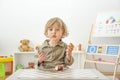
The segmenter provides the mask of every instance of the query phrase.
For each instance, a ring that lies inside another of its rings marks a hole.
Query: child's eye
[[[56,31],[59,31],[59,29],[56,29]]]
[[[52,31],[54,29],[50,28],[49,31]]]

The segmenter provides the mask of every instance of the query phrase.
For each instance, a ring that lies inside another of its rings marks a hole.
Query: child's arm
[[[68,46],[66,52],[66,56],[65,63],[68,65],[72,65],[74,61],[73,57],[72,56],[72,50],[71,46]]]
[[[71,61],[72,54],[73,48],[74,50],[74,46],[71,42],[67,47],[66,54],[68,55],[66,55],[68,60]]]
[[[66,51],[66,56],[69,61],[71,61],[72,51],[72,49],[69,45]]]

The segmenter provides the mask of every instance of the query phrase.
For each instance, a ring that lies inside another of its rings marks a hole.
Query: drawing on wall
[[[120,12],[106,12],[102,13],[99,13],[96,19],[95,27],[93,32],[93,36],[100,37],[115,37],[120,36]]]
[[[108,46],[107,49],[107,54],[114,55],[118,55],[119,47],[120,46]]]

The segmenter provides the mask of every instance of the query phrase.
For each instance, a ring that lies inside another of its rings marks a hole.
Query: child
[[[45,31],[44,33],[47,38],[50,38],[46,40],[45,40],[43,44],[41,46],[38,52],[39,53],[38,57],[39,69],[50,69],[61,70],[68,66],[73,65],[71,64],[75,61],[74,60],[71,53],[72,52],[72,48],[62,41],[62,38],[66,37],[68,35],[66,26],[64,22],[59,18],[55,17],[56,18],[51,18],[47,23],[45,27]]]

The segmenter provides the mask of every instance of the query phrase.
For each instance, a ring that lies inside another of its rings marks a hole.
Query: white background
[[[29,44],[34,45],[41,44],[46,38],[43,33],[44,33],[44,27],[46,23],[50,18],[55,17],[60,17],[65,22],[68,27],[69,32],[69,36],[63,39],[66,43],[68,43],[72,42],[75,46],[80,43],[82,44],[84,50],[85,48],[89,38],[90,28],[91,30],[91,25],[95,23],[95,20],[98,13],[101,12],[107,11],[120,10],[120,0],[0,0],[0,55],[8,55],[12,54],[16,51],[18,51],[18,47],[20,44],[20,40],[26,38],[24,39],[28,39],[32,42]]]

